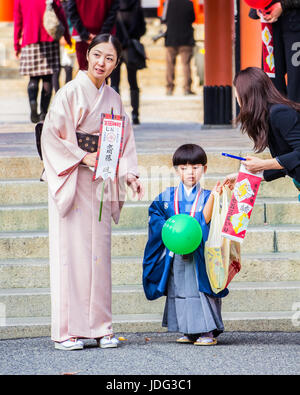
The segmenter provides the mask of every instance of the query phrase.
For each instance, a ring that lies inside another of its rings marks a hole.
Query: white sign
[[[116,175],[119,158],[122,145],[124,127],[123,126],[124,118],[122,117],[107,118],[103,115],[101,125],[102,126],[101,131],[99,138],[99,143],[96,163],[94,175],[94,180],[100,177],[105,181],[106,179],[111,178],[113,182]]]

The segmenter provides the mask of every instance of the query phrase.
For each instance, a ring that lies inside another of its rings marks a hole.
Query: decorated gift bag
[[[214,293],[218,293],[225,289],[235,275],[239,272],[241,267],[240,260],[240,246],[238,242],[223,237],[221,233],[228,209],[228,189],[224,188],[222,196],[222,207],[220,210],[220,196],[217,192],[213,192],[214,196],[214,202],[209,234],[208,238],[205,244],[205,261],[207,274],[210,282],[211,287]]]
[[[223,261],[226,262],[227,268],[227,280],[226,284],[224,288],[226,288],[236,274],[240,271],[241,267],[241,263],[240,242],[223,237],[222,228],[224,226],[225,220],[227,216],[229,207],[229,201],[231,201],[231,192],[226,186],[223,190],[223,201],[221,215],[221,224],[222,246],[221,248]]]
[[[248,171],[242,163],[240,168],[231,198],[222,231],[222,236],[229,239],[242,243],[246,235],[255,202],[262,178],[262,172],[254,174]]]

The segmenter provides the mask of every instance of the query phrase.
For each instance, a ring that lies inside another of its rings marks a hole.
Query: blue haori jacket
[[[161,234],[162,228],[167,219],[175,215],[174,202],[174,196],[176,187],[170,187],[160,194],[152,203],[149,208],[149,216],[148,239],[144,252],[143,267],[143,285],[145,294],[148,300],[153,300],[167,294],[167,287],[170,268],[174,258],[174,254],[166,248],[162,241]],[[206,190],[202,190],[196,209],[195,218],[201,225],[203,237],[200,245],[194,254],[199,291],[211,296],[218,297],[225,297],[229,292],[227,288],[217,294],[212,291],[206,271],[204,255],[204,246],[208,237],[209,229],[209,224],[206,224],[203,214],[203,209],[210,195],[210,191]],[[179,184],[179,210],[180,214],[190,214],[190,210],[198,191],[199,185],[195,186],[191,194],[187,197],[182,183]]]

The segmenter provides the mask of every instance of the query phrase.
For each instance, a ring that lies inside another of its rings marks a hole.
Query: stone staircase
[[[300,205],[297,199],[297,193],[290,179],[285,179],[262,184],[246,238],[242,246],[242,269],[231,284],[229,296],[223,299],[223,315],[226,331],[296,331],[300,328],[292,319],[299,307],[300,299]],[[38,181],[41,169],[41,164],[38,157],[1,157],[0,170],[0,338],[47,336],[50,334],[50,295],[49,287],[47,185]],[[150,302],[145,299],[141,283],[143,251],[147,238],[148,203],[166,186],[178,182],[169,166],[170,155],[156,152],[139,153],[142,180],[146,188],[145,199],[141,202],[133,201],[128,194],[118,227],[113,225],[112,244],[113,311],[114,328],[115,332],[162,331],[161,320],[164,303],[164,298]],[[220,159],[218,152],[209,152],[208,157],[210,171],[203,182],[206,188],[211,188],[217,180],[229,172],[237,170],[237,162]],[[224,175],[216,173],[220,166],[222,160]]]
[[[221,146],[239,155],[246,155],[239,147],[249,147],[228,129],[216,131],[209,129],[200,133],[200,127],[190,130],[188,124],[182,123],[180,131],[172,122],[194,122],[200,125],[202,118],[202,89],[195,76],[193,89],[199,94],[194,97],[182,97],[181,92],[181,64],[177,65],[177,85],[174,96],[166,98],[164,84],[165,64],[162,40],[153,45],[151,38],[160,28],[157,20],[150,20],[147,24],[147,33],[143,39],[149,57],[147,69],[138,72],[141,91],[141,125],[135,129],[142,180],[147,190],[143,202],[135,202],[129,195],[118,226],[113,225],[112,245],[113,312],[114,330],[118,332],[162,331],[161,320],[165,298],[150,302],[145,299],[141,283],[143,250],[147,239],[148,206],[150,201],[166,187],[178,182],[170,167],[170,155],[178,145],[184,142],[197,142],[208,150],[209,172],[203,181],[205,187],[209,189],[223,176],[238,169],[238,161],[220,158]],[[0,40],[5,48],[8,63],[4,66],[10,69],[8,74],[0,67],[0,84],[1,114],[10,113],[0,127],[0,133],[7,133],[4,147],[0,145],[0,339],[22,337],[50,336],[50,307],[48,241],[47,184],[39,182],[42,166],[33,145],[33,136],[23,137],[34,128],[27,122],[27,99],[26,94],[27,78],[16,78],[17,65],[11,53],[12,45],[12,24],[0,25]],[[298,331],[300,326],[295,318],[300,307],[300,204],[297,200],[297,192],[289,178],[261,184],[258,199],[251,218],[251,224],[242,247],[242,269],[231,284],[229,296],[224,299],[223,315],[226,331]],[[126,109],[130,112],[127,77],[123,66],[121,90]],[[23,136],[15,147],[12,135],[20,132]],[[19,112],[17,117],[16,106]]]

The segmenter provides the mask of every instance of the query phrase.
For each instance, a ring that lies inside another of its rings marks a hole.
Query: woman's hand
[[[231,190],[233,190],[238,176],[238,173],[233,173],[228,175],[227,175],[224,180],[221,187],[226,186]]]
[[[265,160],[257,157],[247,156],[246,157],[246,161],[243,162],[244,165],[246,169],[247,170],[252,173],[256,173],[265,170],[265,165],[266,167]]]
[[[264,170],[277,169],[283,169],[283,168],[276,159],[277,158],[267,159],[263,159],[256,157],[251,156],[247,156],[245,161],[243,162],[245,167],[249,172],[254,173],[260,172]]]
[[[136,193],[138,195],[138,199],[141,200],[143,198],[144,194],[144,188],[140,181],[136,177],[132,176],[128,176],[127,179],[127,185],[132,189],[133,193],[133,197],[135,197]]]
[[[62,36],[59,41],[59,44],[62,46],[66,46],[67,45],[67,41],[65,40],[64,36]]]
[[[277,22],[278,19],[281,15],[283,11],[282,8],[280,1],[271,6],[266,12],[263,13],[263,18],[267,21],[265,22],[272,23]]]
[[[95,153],[89,153],[83,158],[81,162],[86,165],[90,167],[95,167],[96,161],[97,152],[93,152]]]
[[[96,35],[91,33],[90,32],[89,37],[86,41],[88,45],[90,44]]]

